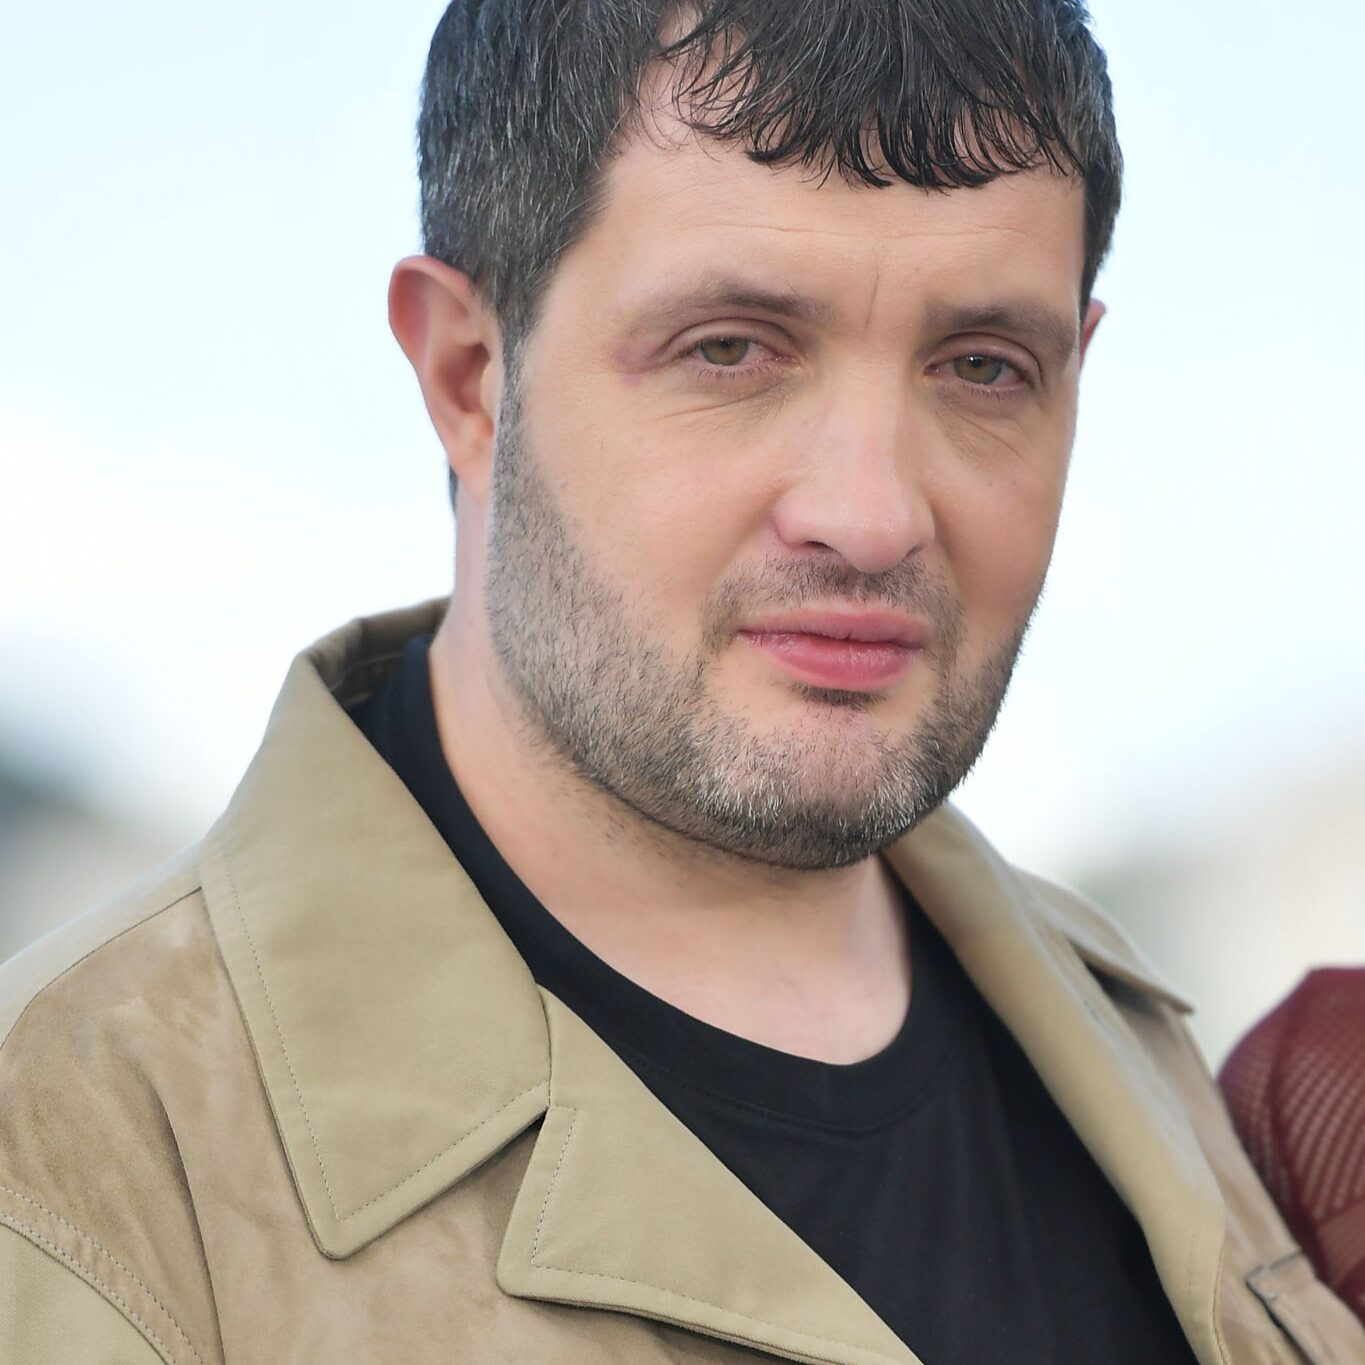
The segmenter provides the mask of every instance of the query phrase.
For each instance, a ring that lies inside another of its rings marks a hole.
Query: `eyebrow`
[[[725,309],[762,312],[812,325],[830,327],[838,320],[838,310],[828,303],[792,289],[765,285],[727,274],[710,274],[682,288],[666,290],[645,297],[628,310],[631,326],[672,321],[683,316]]]
[[[1048,305],[1027,298],[977,306],[939,304],[929,308],[928,321],[932,331],[948,334],[968,332],[1000,332],[1029,340],[1035,348],[1057,361],[1064,361],[1077,350],[1079,343],[1079,317],[1057,312]]]

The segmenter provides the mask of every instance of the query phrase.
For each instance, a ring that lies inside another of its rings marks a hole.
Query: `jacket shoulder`
[[[1036,929],[1061,937],[1092,972],[1185,1015],[1194,1007],[1166,983],[1126,935],[1103,911],[1072,889],[1022,869],[1005,858],[966,815],[950,802],[944,804],[898,845],[903,871],[913,889],[917,880],[916,862],[938,869],[934,878],[941,898],[994,904],[1001,913],[1023,913]]]
[[[0,969],[0,1223],[94,1290],[168,1360],[206,1365],[221,1354],[199,1218],[186,1168],[184,1145],[215,1086],[249,1074],[249,1056],[237,1040],[241,1025],[199,888],[195,851],[188,850],[112,903],[93,910],[22,952]],[[49,1273],[43,1282],[79,1315],[99,1314],[80,1289]],[[43,1265],[28,1256],[26,1273],[31,1279]],[[0,1334],[0,1360],[14,1343]],[[11,1325],[10,1333],[36,1330],[31,1323]]]
[[[98,954],[105,945],[199,890],[197,844],[178,853],[110,901],[96,907],[56,929],[0,965],[0,1048],[5,1045],[20,1017],[34,999],[73,968]]]
[[[1104,976],[1158,999],[1183,1014],[1192,1013],[1193,1005],[1169,986],[1120,927],[1096,905],[1074,890],[1022,869],[1014,868],[1027,896],[1040,917],[1067,938],[1087,965]]]

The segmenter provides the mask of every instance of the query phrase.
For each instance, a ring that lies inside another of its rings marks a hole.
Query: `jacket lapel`
[[[638,1314],[800,1361],[845,1365],[914,1365],[917,1359],[860,1297],[725,1167],[655,1098],[620,1059],[565,1006],[546,995],[551,1042],[551,1104],[511,1216],[498,1265],[499,1286],[513,1295]]]
[[[341,691],[348,674],[337,664],[328,680],[318,673],[330,650],[354,661],[361,641],[337,651],[334,638],[294,663],[261,747],[224,816],[207,839],[200,870],[210,918],[236,994],[301,1202],[319,1250],[333,1258],[350,1255],[451,1185],[539,1118],[547,1103],[548,1050],[542,1005],[530,973],[405,787],[358,731],[325,684]],[[398,641],[422,626],[406,614],[388,623]],[[367,622],[373,654],[386,654],[384,634]]]
[[[959,813],[944,807],[888,853],[892,865],[950,945],[979,990],[1023,1048],[1045,1085],[1144,1230],[1160,1279],[1191,1342],[1203,1362],[1222,1361],[1215,1322],[1215,1301],[1225,1229],[1225,1209],[1216,1181],[1177,1096],[1168,1088],[1067,935],[1057,926],[1058,906],[1039,904],[1040,891],[1006,864]],[[1113,974],[1152,993],[1174,1001],[1162,988],[1144,979],[1135,955]],[[1119,955],[1092,943],[1081,950],[1093,960]]]

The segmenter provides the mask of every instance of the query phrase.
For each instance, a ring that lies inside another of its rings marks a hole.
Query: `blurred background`
[[[113,892],[208,826],[251,756],[290,657],[346,618],[447,591],[453,553],[442,456],[384,315],[388,270],[419,244],[412,129],[424,50],[444,4],[241,0],[233,6],[75,1],[13,10],[0,45],[0,784],[0,959]],[[1011,858],[1090,893],[1116,914],[1171,983],[1200,1002],[1195,1027],[1212,1062],[1314,964],[1365,961],[1365,561],[1358,527],[1365,494],[1358,331],[1365,304],[1360,228],[1365,199],[1357,94],[1365,11],[1355,0],[1326,0],[1305,10],[1274,0],[1093,0],[1096,29],[1110,56],[1129,177],[1115,250],[1098,288],[1111,310],[1088,360],[1074,469],[1051,581],[997,732],[959,801]]]

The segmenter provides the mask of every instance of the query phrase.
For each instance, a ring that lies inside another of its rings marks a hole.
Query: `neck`
[[[874,1054],[898,1032],[909,999],[909,967],[900,887],[879,857],[829,871],[790,870],[756,863],[695,843],[645,820],[610,793],[581,778],[550,746],[529,740],[514,701],[500,692],[491,646],[457,608],[448,615],[431,649],[431,686],[443,754],[476,818],[514,871],[549,912],[600,958],[645,989],[707,1023],[782,1051],[832,1062],[852,1062]]]

